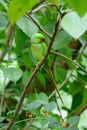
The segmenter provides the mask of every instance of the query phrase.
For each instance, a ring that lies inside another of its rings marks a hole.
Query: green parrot
[[[43,34],[39,33],[35,33],[31,38],[31,51],[33,56],[37,62],[38,62],[42,59],[46,52],[47,48],[45,41],[45,38]],[[54,86],[56,89],[60,99],[61,99],[61,100],[63,104],[63,101],[60,95],[58,90],[57,89],[53,74],[49,65],[49,59],[48,57],[48,61],[47,61],[45,66],[44,67],[45,70],[49,77],[53,82]]]
[[[47,48],[46,44],[44,43],[45,39],[43,35],[44,34],[39,33],[35,33],[31,38],[31,44],[32,42],[31,47],[31,51],[33,56],[37,62],[40,61],[46,52]]]

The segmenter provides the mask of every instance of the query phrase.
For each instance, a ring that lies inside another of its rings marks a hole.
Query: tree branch
[[[73,60],[59,52],[56,52],[52,50],[49,52],[55,55],[58,55],[65,59],[66,59],[76,66],[77,66],[82,70],[87,73],[87,70],[86,70],[80,65],[76,62],[73,61]]]
[[[67,82],[72,75],[74,70],[75,70],[76,66],[76,64],[72,69],[70,73],[66,78],[61,84],[60,86],[59,84],[58,90],[62,88]],[[76,63],[78,62],[81,56],[85,49],[87,45],[87,42],[83,47],[77,58]],[[55,89],[51,94],[50,93],[49,99],[55,95],[56,91]]]
[[[34,8],[35,9],[39,7],[37,6],[39,6],[46,0],[41,0],[40,2],[35,4],[33,8],[29,11],[29,13],[33,13]]]
[[[55,102],[58,110],[61,118],[61,122],[64,122],[61,111],[57,100],[56,95],[55,96]]]
[[[54,6],[60,14],[61,16],[62,14],[62,13],[59,9],[56,4],[52,3],[46,3],[44,4],[43,4],[35,8],[28,13],[31,13],[29,14],[34,13],[43,8],[49,6]]]
[[[75,79],[83,86],[87,85],[87,82],[73,74],[72,73],[72,77]]]
[[[9,46],[10,40],[12,35],[13,29],[13,25],[9,25],[8,30],[5,41],[5,45]],[[0,59],[0,63],[2,61],[5,55],[5,52],[6,54],[4,47],[3,50],[1,52]]]
[[[36,25],[37,25],[38,28],[43,32],[51,39],[52,35],[51,37],[51,34],[50,34],[44,29],[39,25],[40,24],[36,22],[30,15],[26,13],[25,16],[29,19]]]
[[[26,94],[28,89],[29,89],[30,86],[36,74],[39,70],[43,64],[47,57],[49,53],[52,46],[54,40],[59,26],[60,20],[61,17],[58,17],[56,22],[52,36],[50,40],[49,46],[48,47],[46,53],[40,62],[37,63],[36,67],[32,73],[32,74],[29,79],[27,85],[25,86],[21,96],[20,100],[17,105],[16,110],[10,122],[9,123],[9,124],[6,130],[10,130],[11,126],[12,126],[17,115],[20,109]]]

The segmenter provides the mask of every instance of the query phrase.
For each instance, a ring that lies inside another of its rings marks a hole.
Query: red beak
[[[45,39],[43,36],[41,39],[42,43]]]

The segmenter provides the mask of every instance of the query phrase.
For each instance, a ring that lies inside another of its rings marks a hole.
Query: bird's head
[[[43,35],[44,34],[39,33],[35,33],[31,38],[31,42],[35,44],[42,43],[44,42],[45,38]]]

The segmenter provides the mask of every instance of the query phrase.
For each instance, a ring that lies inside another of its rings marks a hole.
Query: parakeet
[[[39,33],[35,33],[31,38],[31,51],[33,56],[37,62],[41,60],[45,54],[47,49],[46,43],[45,42],[45,38],[43,34]],[[46,64],[44,67],[44,68],[46,71],[49,77],[53,82],[54,86],[56,89],[60,99],[61,99],[62,103],[63,103],[63,102],[60,95],[58,90],[57,90],[54,78],[53,74],[49,66],[49,64]]]
[[[31,41],[32,44],[31,45],[31,50],[32,54],[36,61],[40,61],[44,55],[47,49],[47,47],[45,43],[44,42],[45,38],[44,38],[43,34],[39,33],[36,33],[32,36]]]

